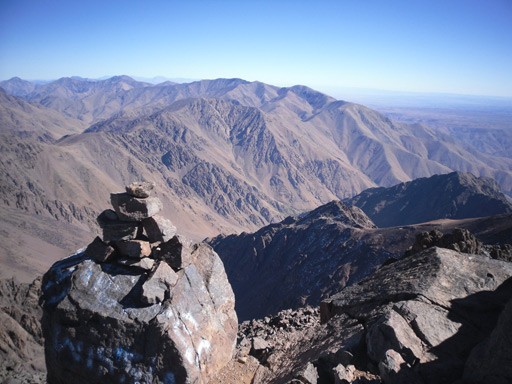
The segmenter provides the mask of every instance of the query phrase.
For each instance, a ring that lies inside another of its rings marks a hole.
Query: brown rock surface
[[[149,197],[155,186],[155,184],[151,182],[132,182],[130,185],[126,186],[126,192],[130,195],[139,198],[145,198]]]
[[[13,279],[0,280],[0,382],[4,383],[11,381],[17,383],[45,383],[45,370],[44,353],[42,344],[43,340],[40,322],[42,311],[38,304],[38,299],[40,292],[41,280],[37,279],[32,284],[16,283]]]

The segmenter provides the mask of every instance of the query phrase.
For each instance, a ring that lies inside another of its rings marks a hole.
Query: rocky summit
[[[43,278],[41,303],[43,308],[42,328],[44,337],[48,384],[74,383],[201,383],[224,366],[232,357],[236,343],[237,319],[234,309],[234,296],[222,263],[213,249],[204,243],[192,245],[178,235],[171,221],[157,215],[162,205],[158,198],[149,196],[154,186],[147,183],[134,183],[127,187],[125,193],[111,195],[114,210],[107,210],[99,215],[98,221],[103,231],[103,238],[98,237],[84,250],[54,264]]]
[[[510,340],[510,322],[512,310],[512,264],[484,256],[432,247],[382,267],[368,278],[322,301],[318,317],[318,309],[307,307],[292,311],[287,309],[275,315],[242,323],[239,330],[239,340],[235,359],[218,374],[223,379],[215,382],[260,384],[265,383],[325,384],[358,383],[412,384],[451,383],[455,384],[512,383],[510,359],[512,348]]]

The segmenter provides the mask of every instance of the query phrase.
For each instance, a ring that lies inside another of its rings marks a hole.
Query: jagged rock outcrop
[[[414,224],[444,218],[458,219],[488,216],[512,212],[512,204],[500,190],[499,186],[493,179],[482,177],[477,177],[469,173],[454,172],[443,175],[436,175],[426,178],[420,178],[409,182],[401,183],[391,187],[370,188],[351,198],[344,201],[348,204],[358,206],[380,227],[387,227]]]
[[[158,198],[149,196],[152,189],[142,184],[134,188],[128,187],[126,194],[112,194],[113,211],[104,211],[97,220],[103,228],[104,239],[96,238],[85,250],[54,264],[44,276],[42,288],[43,326],[48,383],[128,383],[135,382],[158,383],[203,383],[231,359],[236,341],[237,319],[234,309],[234,297],[219,257],[206,243],[190,245],[182,238],[174,235],[175,229],[170,221],[159,217],[149,220],[162,207]]]
[[[406,251],[405,255],[409,256],[434,246],[444,248],[455,250],[464,253],[483,255],[494,259],[512,262],[512,244],[484,244],[473,234],[468,229],[460,228],[456,228],[450,233],[444,234],[437,229],[429,231],[424,231],[417,234],[414,244]]]
[[[444,234],[438,230],[433,230],[429,232],[422,232],[417,235],[415,242],[407,252],[406,255],[411,255],[422,251],[423,250],[434,246],[458,251],[463,253],[476,254],[482,254],[484,250],[484,246],[468,229],[456,228],[451,234]]]
[[[209,241],[223,261],[237,298],[236,307],[238,316],[242,320],[263,317],[287,308],[297,308],[306,304],[318,305],[322,297],[335,293],[345,286],[349,280],[360,279],[372,270],[376,268],[390,256],[368,243],[359,241],[361,234],[376,227],[358,207],[349,207],[338,201],[334,201],[300,216],[287,218],[281,222],[267,226],[254,233],[243,233],[239,235],[220,236]]]
[[[403,259],[383,268],[361,283],[350,287],[321,303],[321,321],[327,322],[336,315],[346,315],[357,320],[366,327],[364,341],[369,361],[379,367],[381,376],[388,383],[412,382],[431,383],[452,382],[462,377],[466,360],[471,351],[492,331],[503,308],[512,294],[512,264],[475,255],[468,255],[442,248],[430,248],[425,251]]]
[[[357,207],[349,207],[337,200],[295,217],[289,217],[282,221],[262,228],[256,232],[217,237],[208,240],[223,261],[235,294],[237,314],[242,321],[255,318],[262,318],[288,308],[298,308],[305,305],[318,305],[322,299],[334,294],[347,286],[357,283],[375,271],[384,263],[400,259],[415,240],[415,236],[421,232],[414,248],[416,252],[435,245],[465,252],[482,254],[497,259],[512,259],[512,248],[504,243],[509,241],[512,225],[512,214],[486,218],[414,225],[404,227],[376,228],[370,219]],[[443,237],[442,243],[433,242],[432,236]],[[494,244],[483,246],[482,242]]]

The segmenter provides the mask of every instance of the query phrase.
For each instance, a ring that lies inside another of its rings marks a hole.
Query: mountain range
[[[49,264],[83,246],[99,233],[97,214],[110,206],[110,193],[133,181],[149,180],[166,209],[161,213],[175,222],[179,235],[207,240],[223,261],[205,243],[192,246],[183,236],[149,245],[150,227],[140,222],[134,239],[104,243],[98,237],[84,250],[54,265],[43,280],[39,277],[30,284],[0,279],[0,381],[48,382],[56,380],[55,364],[49,362],[47,378],[42,359],[44,347],[47,362],[59,354],[70,361],[61,367],[66,372],[70,364],[85,369],[84,379],[109,372],[140,379],[142,372],[152,377],[157,363],[172,361],[171,370],[160,374],[156,381],[185,382],[179,363],[142,346],[152,345],[156,332],[176,332],[170,347],[155,348],[165,353],[180,349],[179,362],[189,361],[191,376],[204,368],[219,370],[207,380],[212,383],[306,382],[310,383],[365,382],[453,382],[465,378],[489,383],[512,377],[505,358],[496,360],[496,355],[510,356],[510,300],[512,215],[512,159],[479,140],[480,151],[467,140],[422,125],[398,123],[362,105],[340,101],[303,86],[282,88],[238,79],[205,80],[186,84],[167,82],[154,85],[123,76],[95,81],[76,77],[38,84],[16,78],[0,83],[0,235],[0,277],[13,276],[28,283],[48,269]],[[203,320],[217,322],[210,305],[219,306],[219,321],[228,320],[233,342],[210,343],[201,329]],[[213,345],[231,345],[226,362],[216,367],[209,356]],[[240,325],[235,354],[233,298],[226,274],[235,294],[238,320],[253,319]],[[130,253],[128,265],[118,252],[128,243],[141,249]],[[174,226],[153,216],[159,237]],[[96,328],[115,332],[98,345]],[[130,327],[114,326],[113,307]],[[107,211],[108,219],[125,226],[112,211]],[[92,251],[94,244],[109,253],[106,257]],[[169,243],[177,245],[169,254],[160,251]],[[76,337],[80,328],[87,336],[83,341]],[[146,322],[135,320],[139,309]],[[156,267],[143,267],[143,262],[158,263]],[[168,260],[178,261],[163,272]],[[84,296],[79,306],[76,289]],[[142,244],[152,249],[148,258]]]
[[[42,218],[63,223],[85,234],[96,232],[95,218],[102,208],[109,206],[109,192],[134,180],[147,180],[155,183],[169,215],[184,234],[194,239],[225,233],[250,231],[337,199],[349,198],[370,187],[387,187],[421,177],[458,171],[494,178],[504,193],[512,194],[512,159],[480,152],[448,135],[421,125],[397,123],[364,106],[338,100],[304,86],[280,87],[237,79],[204,80],[185,84],[166,82],[157,85],[136,81],[126,76],[118,76],[103,80],[95,81],[78,78],[63,78],[49,83],[37,84],[16,78],[0,83],[1,148],[0,173],[3,211],[20,214],[28,227]],[[18,255],[26,253],[27,244],[22,242],[15,226],[6,225],[12,238],[11,251]],[[44,242],[49,247],[62,247],[51,237],[36,235],[31,240],[33,248]],[[67,245],[79,243],[75,234],[62,234]]]

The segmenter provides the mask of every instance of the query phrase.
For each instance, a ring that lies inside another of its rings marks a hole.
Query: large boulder
[[[156,261],[152,271],[115,262],[101,263],[81,252],[54,264],[44,277],[42,298],[43,314],[42,324],[45,341],[45,353],[49,384],[78,383],[202,383],[231,359],[236,342],[237,318],[234,309],[234,296],[219,257],[208,245],[201,244],[191,247],[179,247],[189,254],[183,257],[190,262],[175,271],[163,260]]]
[[[323,301],[320,309],[322,321],[328,324],[339,315],[356,319],[365,325],[365,355],[374,366],[378,366],[385,383],[450,383],[462,377],[467,357],[473,351],[473,360],[466,368],[466,375],[473,376],[470,372],[494,379],[481,367],[496,368],[491,356],[495,350],[510,351],[510,333],[504,325],[511,316],[505,312],[502,316],[502,327],[494,331],[487,343],[480,344],[489,335],[496,325],[498,317],[512,294],[512,264],[476,255],[466,254],[451,250],[434,247],[383,267],[369,278]],[[487,355],[487,361],[483,364],[477,360]],[[510,372],[502,371],[502,377],[510,377]],[[511,359],[504,357],[503,364]]]

